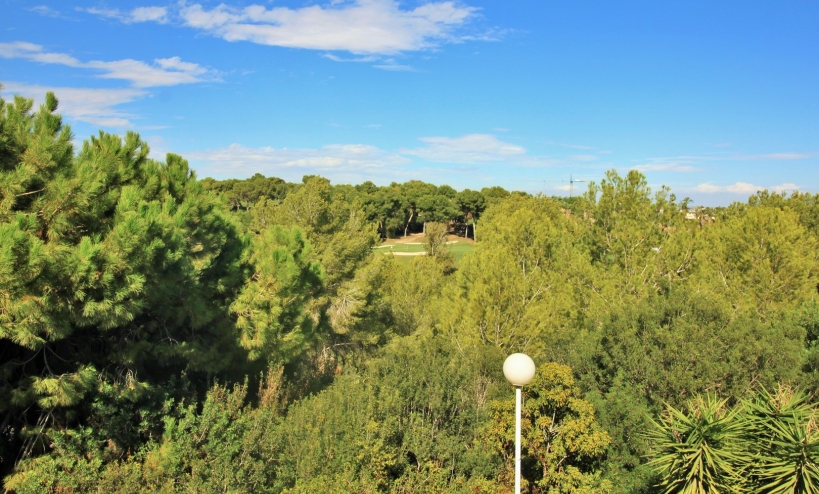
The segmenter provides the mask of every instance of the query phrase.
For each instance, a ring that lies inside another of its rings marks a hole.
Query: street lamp
[[[532,359],[527,355],[520,353],[516,353],[507,357],[503,365],[503,373],[507,380],[515,387],[516,397],[516,421],[515,444],[515,494],[520,494],[521,460],[521,387],[530,383],[534,376],[536,368]]]

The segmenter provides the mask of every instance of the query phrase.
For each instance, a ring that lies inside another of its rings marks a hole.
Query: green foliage
[[[103,133],[86,141],[74,156],[70,131],[54,112],[58,101],[48,94],[44,107],[32,114],[30,101],[17,97],[14,105],[1,104],[0,126],[2,166],[0,180],[0,300],[0,412],[3,434],[10,438],[0,452],[3,472],[16,460],[41,455],[56,447],[58,435],[90,423],[100,425],[83,446],[92,457],[106,441],[117,448],[137,447],[151,436],[168,396],[158,384],[172,382],[173,376],[185,371],[203,377],[221,372],[243,372],[247,354],[239,343],[256,353],[282,351],[271,360],[287,360],[301,346],[307,318],[300,316],[298,304],[259,302],[256,307],[247,300],[273,277],[277,293],[308,300],[319,283],[303,272],[317,274],[320,269],[299,257],[310,250],[297,234],[275,236],[262,246],[276,245],[275,259],[268,263],[248,242],[216,196],[204,190],[185,160],[170,153],[164,163],[148,159],[148,146],[133,132],[123,138]],[[254,325],[244,323],[239,332],[229,309],[240,294],[244,297],[235,307],[252,312]],[[102,403],[119,402],[127,412],[112,415]],[[297,275],[287,266],[288,261],[303,271]],[[268,277],[261,280],[247,278],[257,272]],[[301,283],[296,290],[285,283]]]
[[[772,207],[782,210],[790,210],[797,214],[801,225],[815,236],[819,236],[819,195],[816,194],[806,193],[796,191],[788,198],[784,192],[780,193],[771,193],[766,190],[757,193],[749,198],[748,205],[753,207],[762,206]]]
[[[779,308],[791,306],[816,294],[818,270],[817,257],[818,246],[816,237],[809,235],[799,223],[799,217],[791,211],[761,206],[740,210],[730,215],[722,222],[707,231],[706,240],[714,247],[709,256],[702,258],[703,270],[697,275],[717,292],[723,294],[737,305],[742,304],[764,317]]]
[[[815,422],[816,406],[808,403],[805,395],[788,387],[780,386],[773,395],[764,388],[732,409],[727,406],[727,400],[719,400],[713,396],[697,397],[690,402],[687,413],[668,405],[659,422],[655,422],[646,436],[653,446],[651,464],[662,479],[659,486],[666,493],[679,492],[704,493],[719,492],[812,493],[819,492],[819,433]]]
[[[662,478],[660,486],[665,493],[709,494],[723,492],[736,492],[743,480],[740,470],[735,467],[740,462],[742,429],[735,410],[728,409],[726,401],[710,396],[696,399],[690,405],[691,411],[687,414],[669,406],[666,413],[651,430],[649,438],[656,450],[655,456],[650,463]]]
[[[485,413],[486,401],[498,379],[500,356],[494,352],[465,356],[442,338],[420,339],[410,338],[392,342],[379,358],[370,362],[368,368],[359,372],[345,372],[327,389],[318,395],[304,399],[293,405],[281,425],[262,447],[275,448],[276,468],[275,489],[306,493],[326,481],[328,492],[341,492],[345,489],[361,492],[427,492],[456,491],[471,483],[478,485],[492,477],[497,464],[489,453],[471,442]]]
[[[437,193],[434,195],[426,195],[419,198],[417,203],[420,210],[419,216],[425,223],[432,222],[445,223],[459,216],[459,212],[451,197]]]
[[[476,233],[476,227],[478,220],[488,205],[487,199],[482,193],[466,189],[456,195],[454,200],[456,205],[460,211],[464,222],[471,223],[473,230],[473,239],[477,240]]]
[[[751,317],[738,317],[722,304],[715,304],[711,299],[675,287],[667,294],[650,297],[630,307],[620,307],[606,318],[599,329],[599,345],[595,350],[595,379],[604,390],[616,385],[618,378],[626,380],[623,384],[653,404],[670,403],[678,407],[697,394],[717,390],[721,395],[738,399],[745,395],[753,383],[772,386],[780,381],[796,379],[804,336],[803,331],[786,320],[764,323]]]
[[[819,492],[819,430],[816,423],[816,406],[810,404],[804,394],[788,387],[779,387],[774,395],[763,388],[753,399],[746,402],[743,411],[745,418],[745,445],[747,452],[744,458],[744,468],[759,491],[774,494]]]
[[[524,390],[522,417],[522,451],[523,479],[531,492],[580,493],[605,493],[611,491],[611,483],[601,479],[601,463],[611,439],[596,421],[593,406],[582,399],[582,394],[576,386],[570,367],[552,363],[546,363],[538,367],[534,380]],[[515,404],[511,392],[508,399],[490,402],[489,407],[492,418],[483,431],[484,442],[504,458],[506,467],[499,480],[503,483],[514,483]]]
[[[223,214],[215,198],[204,192],[183,158],[169,154],[164,164],[147,159],[148,147],[132,132],[123,139],[103,132],[87,141],[74,157],[69,132],[55,113],[57,99],[50,95],[37,113],[30,113],[31,103],[18,97],[14,105],[6,105],[0,126],[4,145],[0,197],[0,292],[0,337],[3,343],[1,394],[11,398],[0,403],[0,412],[10,413],[17,427],[36,424],[36,431],[47,432],[53,425],[73,421],[78,405],[101,383],[128,386],[119,376],[138,376],[147,380],[171,368],[218,369],[233,357],[225,301],[242,282],[239,256],[243,245],[232,222]],[[42,448],[42,439],[30,439],[25,449],[27,455]],[[214,345],[222,344],[223,352],[211,351]]]
[[[38,111],[24,97],[0,104],[0,461],[8,490],[19,492],[241,492],[508,492],[512,405],[499,372],[504,353],[523,350],[546,364],[526,392],[526,474],[531,492],[649,492],[655,466],[667,492],[813,492],[816,479],[815,399],[819,394],[819,247],[816,194],[757,193],[745,204],[694,212],[665,188],[652,192],[643,174],[610,172],[583,197],[548,199],[491,187],[478,192],[425,183],[333,185],[320,176],[305,176],[299,185],[257,175],[245,180],[198,180],[183,158],[169,153],[163,163],[148,158],[148,147],[137,134],[92,136],[77,153],[51,93]],[[429,255],[402,261],[371,253],[379,238],[425,231]],[[443,245],[451,223],[481,226],[480,241],[455,269]],[[272,364],[284,366],[263,379],[259,391],[245,379]],[[782,383],[800,383],[807,393],[792,392]]]
[[[285,198],[291,188],[284,180],[276,177],[265,177],[258,173],[248,179],[244,180],[231,179],[222,181],[217,181],[211,178],[206,178],[202,182],[204,188],[220,194],[230,209],[238,211],[241,209],[248,210],[255,204],[262,200],[279,202]]]
[[[294,228],[289,230],[275,225],[255,238],[250,248],[246,250],[247,263],[254,268],[249,282],[231,305],[229,310],[237,316],[236,326],[239,331],[239,343],[249,351],[249,359],[264,358],[275,361],[286,362],[294,358],[315,338],[316,322],[307,311],[307,303],[322,287],[323,272],[319,263],[309,261],[310,247],[301,230]]]
[[[510,193],[502,187],[498,186],[494,186],[490,187],[486,187],[481,189],[480,193],[484,196],[487,206],[492,206],[501,202],[510,197]]]
[[[373,226],[367,225],[362,211],[358,203],[348,204],[343,194],[333,192],[328,180],[318,177],[308,177],[302,186],[287,196],[280,204],[268,203],[258,204],[254,211],[254,216],[268,218],[263,222],[253,223],[252,228],[260,232],[270,225],[297,226],[304,231],[315,252],[314,258],[326,269],[326,283],[331,290],[344,280],[352,278],[356,269],[371,254],[370,249],[377,241],[377,234]],[[266,209],[266,212],[256,213],[256,209]]]
[[[444,257],[448,253],[446,244],[448,231],[446,223],[428,222],[425,227],[424,245],[427,255],[434,258],[439,258]]]
[[[79,442],[89,439],[87,430],[58,436],[54,454],[23,461],[18,467],[18,471],[6,479],[7,490],[20,493],[59,492],[63,493],[102,492],[118,493],[151,492],[177,493],[186,492],[280,492],[270,489],[275,477],[274,464],[264,439],[270,436],[279,422],[282,407],[281,394],[281,368],[270,370],[260,385],[258,406],[253,408],[244,403],[249,385],[235,385],[232,389],[217,384],[209,391],[200,412],[194,404],[165,419],[163,437],[120,461],[105,461],[102,455],[92,449],[77,447]]]
[[[393,316],[395,332],[400,335],[408,335],[414,332],[423,333],[436,326],[442,312],[441,287],[447,283],[446,273],[448,266],[426,256],[413,257],[410,263],[401,263],[393,260],[387,273],[387,282],[385,286],[385,299],[389,306]]]
[[[547,199],[515,197],[489,210],[483,222],[481,240],[472,256],[465,256],[455,284],[447,294],[451,310],[444,322],[446,328],[455,338],[469,344],[491,344],[511,351],[526,349],[536,354],[544,349],[552,331],[561,324],[558,318],[572,309],[574,295],[558,289],[575,275],[573,266],[582,262],[583,254],[576,251],[572,244],[572,233],[575,227],[553,202]]]

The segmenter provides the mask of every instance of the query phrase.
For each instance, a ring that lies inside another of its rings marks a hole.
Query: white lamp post
[[[515,493],[520,494],[520,488],[521,466],[520,458],[521,454],[521,387],[530,383],[534,376],[536,368],[532,359],[527,355],[520,353],[516,353],[507,357],[503,366],[503,373],[507,380],[515,387],[516,397],[516,422],[515,445]]]

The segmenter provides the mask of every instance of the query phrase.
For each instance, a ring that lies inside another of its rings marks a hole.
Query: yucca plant
[[[658,486],[664,494],[715,494],[744,492],[745,479],[742,470],[744,465],[741,448],[743,433],[742,423],[737,417],[737,410],[728,408],[726,400],[719,400],[714,395],[704,398],[698,397],[691,401],[688,414],[667,404],[659,422],[652,421],[653,427],[646,435],[654,450],[653,458],[649,463],[662,479]]]
[[[774,494],[806,494],[819,493],[819,432],[816,421],[816,406],[809,403],[804,393],[786,386],[780,386],[774,394],[762,389],[755,398],[744,403],[743,421],[745,450],[744,461],[748,473],[754,484],[754,492]]]

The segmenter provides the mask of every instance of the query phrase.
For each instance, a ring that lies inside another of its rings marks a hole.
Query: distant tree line
[[[402,184],[396,183],[380,187],[369,181],[354,186],[348,185],[331,185],[331,195],[340,197],[349,204],[355,204],[363,213],[366,221],[374,223],[383,239],[424,232],[426,223],[431,222],[458,225],[461,235],[475,238],[478,220],[488,206],[499,202],[514,194],[499,186],[485,187],[480,192],[467,189],[459,192],[447,185],[438,186],[418,180],[413,180]],[[265,177],[258,173],[245,180],[231,179],[219,181],[209,178],[202,180],[203,188],[219,193],[230,210],[249,213],[260,201],[269,206],[280,204],[287,195],[303,187],[310,187],[318,180],[327,180],[316,176],[306,175],[300,184],[290,183],[275,177]],[[513,193],[527,195],[520,191]]]

